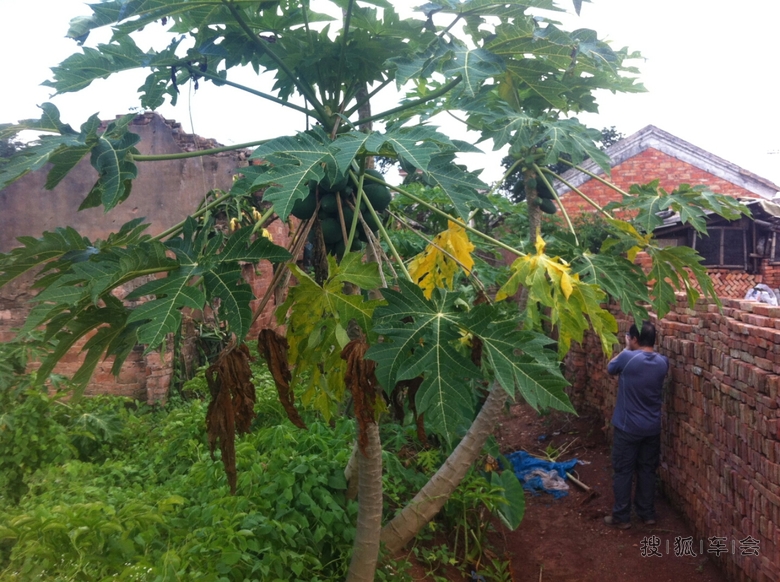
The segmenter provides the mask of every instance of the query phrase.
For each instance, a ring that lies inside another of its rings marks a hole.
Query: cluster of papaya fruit
[[[557,211],[557,206],[555,203],[555,197],[551,190],[547,186],[545,182],[541,180],[532,179],[526,182],[525,186],[527,187],[535,188],[538,196],[537,203],[541,210],[547,214],[555,214]]]
[[[314,215],[318,198],[320,206],[318,216],[326,250],[330,254],[341,257],[345,251],[344,231],[348,234],[353,221],[358,187],[351,178],[343,177],[334,183],[326,177],[318,183],[313,181],[309,184],[309,194],[294,204],[291,214],[300,219],[309,219]],[[364,179],[363,189],[366,197],[377,214],[386,210],[392,199],[390,191],[383,185]],[[352,245],[351,251],[361,250],[362,243],[368,241],[368,236],[364,228],[362,221],[358,221],[355,240]],[[365,223],[375,235],[379,227],[365,203],[361,203],[360,211]],[[366,174],[384,180],[383,176],[375,170],[367,170]],[[344,229],[340,221],[343,214]]]

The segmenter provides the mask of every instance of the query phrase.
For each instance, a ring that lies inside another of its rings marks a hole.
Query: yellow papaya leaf
[[[448,229],[438,234],[422,253],[413,258],[408,269],[413,280],[423,291],[426,298],[430,298],[434,289],[445,287],[452,289],[455,275],[461,267],[468,276],[472,270],[474,263],[471,253],[475,247],[469,240],[465,228],[449,220]]]
[[[528,293],[526,316],[529,328],[538,327],[542,321],[540,309],[544,309],[549,322],[558,327],[558,343],[561,356],[567,352],[572,340],[582,341],[584,331],[590,327],[594,330],[601,340],[603,346],[610,346],[617,328],[613,316],[600,305],[607,296],[598,286],[581,281],[578,274],[572,274],[570,265],[559,257],[551,257],[544,254],[545,244],[541,237],[537,237],[535,247],[536,253],[517,258],[512,265],[510,278],[500,289],[496,297],[496,302],[514,294],[521,285],[527,289]]]
[[[638,252],[642,250],[639,246],[635,246],[630,248],[627,252],[627,259],[631,262],[633,263],[635,259]]]

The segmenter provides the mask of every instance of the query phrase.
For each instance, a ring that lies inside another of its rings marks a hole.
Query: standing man
[[[669,369],[668,358],[652,350],[656,339],[656,329],[652,323],[644,321],[640,332],[633,324],[626,335],[626,348],[608,363],[608,372],[612,375],[619,374],[617,401],[612,418],[614,430],[612,455],[614,504],[612,515],[604,518],[605,523],[620,529],[631,528],[631,494],[633,475],[637,473],[634,503],[637,515],[648,525],[656,524],[656,515],[654,506],[655,474],[659,463],[663,380]]]

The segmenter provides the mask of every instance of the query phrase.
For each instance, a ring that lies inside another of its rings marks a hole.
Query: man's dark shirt
[[[640,350],[633,351],[626,349],[608,363],[608,372],[613,375],[620,374],[617,400],[612,419],[612,424],[622,431],[639,436],[654,436],[661,432],[661,417],[663,380],[669,368],[668,359],[659,353]]]

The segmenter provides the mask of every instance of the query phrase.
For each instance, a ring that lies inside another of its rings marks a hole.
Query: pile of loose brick
[[[736,299],[724,299],[722,312],[715,304],[700,300],[692,309],[680,294],[672,311],[657,323],[659,335],[657,349],[670,359],[672,381],[668,382],[663,421],[661,479],[665,494],[683,512],[706,549],[713,538],[726,538],[728,550],[716,558],[733,581],[775,581],[780,579],[780,422],[778,415],[780,380],[780,308]],[[617,379],[606,375],[606,363],[595,337],[589,336],[567,357],[566,370],[572,400],[577,408],[597,409],[609,423],[616,398]],[[757,540],[758,555],[743,555],[742,540]],[[615,310],[622,334],[632,322]]]
[[[714,269],[708,269],[708,274],[711,279],[716,292],[717,296],[728,298],[741,298],[745,297],[746,293],[757,284],[762,282],[762,276],[738,270]]]

